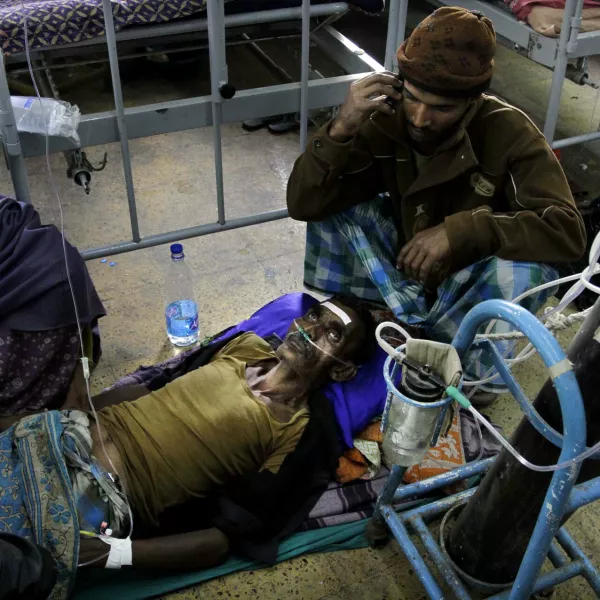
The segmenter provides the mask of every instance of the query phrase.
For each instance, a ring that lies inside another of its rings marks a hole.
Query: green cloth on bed
[[[114,571],[98,570],[91,570],[79,573],[76,582],[73,597],[82,600],[104,600],[108,598],[117,598],[121,600],[136,600],[165,594],[218,577],[242,570],[255,570],[265,567],[263,564],[253,561],[231,558],[226,563],[214,568],[192,573],[161,574],[131,570]],[[367,519],[356,522],[323,528],[295,534],[280,544],[277,562],[281,562],[304,554],[318,551],[323,552],[362,548],[368,545],[364,532]]]

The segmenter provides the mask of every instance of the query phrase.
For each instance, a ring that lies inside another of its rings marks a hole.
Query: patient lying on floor
[[[287,455],[294,450],[310,418],[307,398],[328,380],[347,381],[354,377],[359,365],[371,357],[374,351],[374,325],[370,314],[352,301],[340,298],[316,305],[293,323],[283,343],[274,351],[266,341],[252,333],[245,333],[233,339],[213,357],[210,363],[175,380],[158,391],[149,393],[144,387],[118,389],[101,394],[94,402],[98,411],[98,428],[90,417],[90,463],[98,462],[116,481],[128,500],[134,516],[134,525],[156,526],[162,513],[193,498],[206,497],[232,478],[265,469],[276,474]],[[132,542],[132,565],[143,568],[194,569],[212,566],[225,559],[229,550],[227,537],[215,527],[206,530]],[[109,497],[111,525],[125,538],[129,530],[128,518],[115,483],[110,482],[103,493]],[[98,538],[82,537],[78,562],[100,567],[105,565],[108,546]],[[77,410],[60,417],[65,421],[73,416],[86,418]],[[80,528],[87,526],[87,516],[79,513]]]

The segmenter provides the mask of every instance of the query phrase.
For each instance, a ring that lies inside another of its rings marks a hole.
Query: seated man
[[[77,367],[81,352],[79,335],[70,287],[65,266],[65,251],[68,260],[70,276],[74,291],[86,354],[93,365],[100,359],[100,339],[96,323],[106,313],[88,273],[85,262],[79,252],[67,242],[63,249],[63,238],[57,227],[42,224],[39,215],[32,205],[0,195],[0,417],[46,408],[58,408],[74,399],[83,380],[81,369]]]
[[[323,126],[297,161],[288,182],[287,201],[290,217],[308,222],[305,276],[306,286],[323,292],[353,294],[372,301],[385,301],[402,322],[420,327],[435,340],[450,342],[469,309],[487,298],[512,299],[527,290],[556,277],[555,270],[547,264],[576,261],[586,249],[585,229],[560,165],[540,131],[523,112],[501,100],[483,93],[490,85],[494,66],[495,36],[492,23],[480,13],[444,6],[420,23],[398,50],[399,74],[374,73],[352,85],[337,117]],[[392,285],[384,288],[364,259],[365,245],[348,243],[347,225],[360,227]],[[545,300],[550,290],[524,300],[523,306],[535,312]],[[466,365],[467,374],[478,379],[485,371]]]
[[[312,307],[305,316],[294,321],[285,339],[275,352],[266,341],[252,333],[245,333],[229,341],[207,364],[176,379],[159,390],[151,393],[140,385],[137,389],[119,388],[96,397],[98,423],[79,429],[76,425],[89,422],[81,411],[45,412],[42,417],[55,416],[64,428],[63,438],[77,438],[81,451],[68,446],[64,453],[72,485],[75,490],[87,485],[100,466],[110,477],[100,478],[101,495],[108,498],[110,514],[93,515],[91,494],[87,494],[87,504],[75,493],[81,531],[94,530],[103,521],[125,538],[129,529],[123,495],[127,498],[132,511],[134,528],[157,525],[167,509],[213,494],[234,478],[265,470],[277,473],[287,455],[293,452],[311,418],[309,401],[314,392],[329,380],[346,381],[355,376],[359,365],[371,357],[375,349],[374,323],[369,312],[354,300],[334,299]],[[201,531],[134,541],[127,549],[125,563],[144,568],[193,569],[208,567],[223,561],[228,553],[228,538],[215,527]],[[80,543],[79,565],[103,566],[107,563],[108,543],[84,533]],[[39,417],[27,417],[0,436],[0,441],[12,431],[15,445],[35,427],[30,420]],[[108,557],[109,565],[119,564],[119,559]],[[87,451],[84,437],[91,438]],[[63,501],[59,516],[65,515]],[[44,476],[43,485],[51,478]]]

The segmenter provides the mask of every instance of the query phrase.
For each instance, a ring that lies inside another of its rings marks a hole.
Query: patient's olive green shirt
[[[253,395],[246,381],[245,367],[276,356],[266,341],[248,332],[233,340],[218,353],[210,363],[173,381],[161,389],[136,400],[104,409],[98,417],[115,444],[124,462],[126,480],[131,504],[144,522],[156,524],[158,515],[166,508],[183,503],[193,497],[202,497],[231,477],[266,468],[276,473],[286,455],[293,451],[309,418],[308,409],[301,409],[286,423],[278,421],[270,412],[263,401]]]

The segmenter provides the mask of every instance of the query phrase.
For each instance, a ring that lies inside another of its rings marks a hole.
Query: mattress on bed
[[[6,55],[25,51],[25,38],[23,24],[25,12],[28,21],[29,45],[31,49],[57,46],[88,40],[104,35],[102,0],[3,0],[0,6],[0,35],[2,39],[2,50]],[[160,24],[202,13],[206,10],[206,0],[113,0],[112,4],[115,26],[117,31],[129,26]],[[297,6],[301,6],[301,0],[229,0],[226,5],[226,13],[237,13]],[[384,0],[353,0],[351,4],[366,12],[374,14],[381,12],[384,6]],[[327,3],[327,0],[317,2],[313,0],[312,4]]]
[[[564,15],[565,0],[485,0],[486,3],[494,6],[511,15],[520,22],[528,25],[537,33],[547,37],[555,38],[559,37]],[[600,30],[600,0],[584,0],[584,6],[579,33],[585,33]]]
[[[524,21],[538,33],[548,37],[559,38],[564,16],[565,0],[504,0],[512,12],[520,21]],[[579,33],[585,33],[600,30],[600,2],[596,0],[584,0]]]

